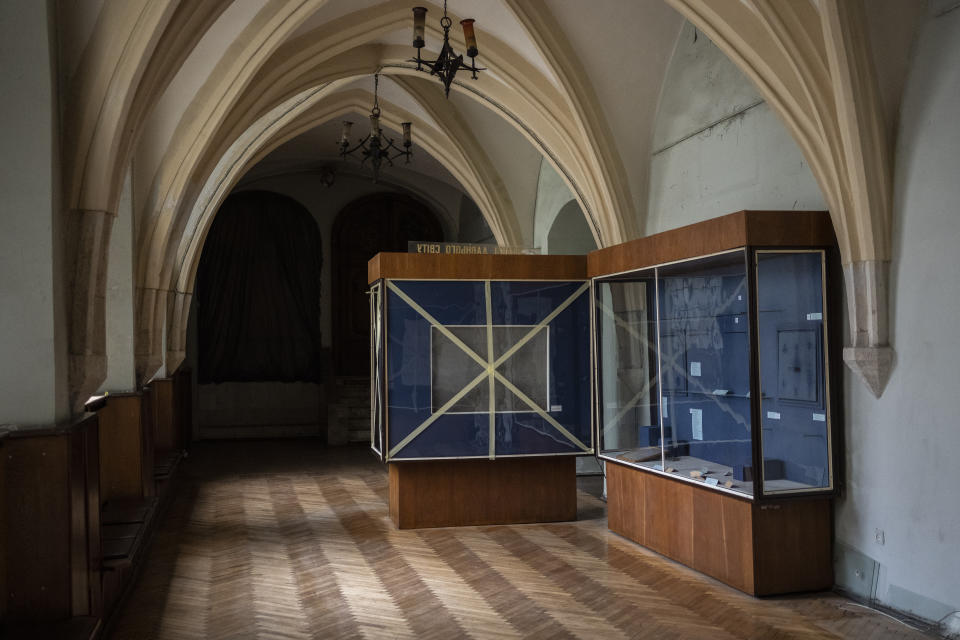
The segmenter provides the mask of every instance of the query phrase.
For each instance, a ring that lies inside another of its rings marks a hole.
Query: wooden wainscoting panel
[[[7,451],[5,447],[7,436],[5,431],[0,430],[0,625],[6,616],[7,606],[7,573],[6,560],[8,545],[6,534],[8,522],[6,499],[6,467]]]
[[[694,568],[748,593],[754,593],[753,552],[751,528],[751,506],[749,502],[736,499],[718,492],[692,487],[693,493]]]
[[[89,616],[99,617],[103,614],[101,579],[102,573],[101,528],[100,514],[101,512],[99,462],[99,414],[93,414],[85,420],[86,427],[81,434],[84,440],[84,467],[82,471],[85,476],[84,486],[85,490],[83,507],[85,512],[86,538],[88,550],[86,555],[88,576],[87,587],[89,594]]]
[[[455,526],[565,521],[576,519],[576,479],[574,458],[565,456],[487,460],[413,461],[389,463],[390,501],[390,515],[396,526],[401,529]]]
[[[720,495],[723,512],[723,530],[726,573],[723,581],[747,593],[755,593],[754,577],[755,573],[753,540],[754,536],[754,524],[752,516],[752,504],[748,501]]]
[[[73,611],[71,595],[71,533],[69,477],[70,463],[69,439],[55,435],[29,437],[19,434],[5,443],[7,481],[4,500],[7,513],[7,524],[5,553],[7,570],[7,619],[12,622],[33,621],[38,619],[57,620],[69,617]]]
[[[174,403],[176,414],[176,420],[179,443],[177,447],[185,450],[189,448],[193,438],[193,403],[192,370],[181,367],[174,375],[175,386],[174,393]]]
[[[154,477],[155,453],[155,394],[152,384],[144,387],[141,393],[141,422],[140,455],[141,485],[142,497],[153,497],[156,493],[156,489]]]
[[[628,468],[621,465],[609,464],[606,469],[608,504],[608,525],[611,530],[630,539],[639,542],[645,540],[645,474],[631,473]]]
[[[685,564],[692,566],[694,562],[693,552],[694,546],[693,523],[693,487],[688,484],[648,474],[644,481],[645,511],[645,538],[641,543],[665,555]],[[635,473],[645,473],[640,470]]]
[[[111,394],[108,398],[106,406],[98,412],[100,419],[99,455],[100,463],[100,498],[102,502],[118,499],[143,498],[143,448],[141,407],[143,398],[138,392],[129,394]]]
[[[155,378],[150,382],[154,445],[155,451],[167,451],[180,448],[180,438],[177,429],[175,407],[175,384],[173,378]]]
[[[790,500],[753,506],[755,535],[756,581],[756,595],[764,595],[828,589],[833,586],[833,565],[832,550],[833,512],[831,499]]]

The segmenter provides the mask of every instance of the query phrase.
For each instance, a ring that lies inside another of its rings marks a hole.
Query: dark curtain
[[[292,199],[271,192],[239,192],[228,197],[216,215],[205,243],[198,268],[197,283],[199,338],[199,382],[204,383],[235,381],[293,381],[316,382],[320,380],[320,279],[322,262],[320,233],[316,223],[308,211]]]

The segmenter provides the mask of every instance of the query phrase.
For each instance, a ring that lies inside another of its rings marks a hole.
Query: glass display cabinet
[[[410,527],[573,519],[576,511],[574,456],[594,454],[591,420],[590,289],[583,256],[532,256],[379,254],[370,265],[371,345],[371,447],[390,467],[392,501],[395,488],[431,485],[435,498],[438,486],[453,486],[464,495],[441,498],[460,503],[448,520],[437,520],[438,503],[390,511],[400,527],[405,513]],[[543,506],[535,490],[556,491],[543,484],[552,483],[564,491],[564,514],[530,514]],[[414,505],[422,489],[402,490],[397,499]],[[478,510],[465,514],[463,503],[474,503]],[[515,499],[516,509],[508,514],[503,505]],[[487,507],[477,496],[491,490]],[[489,489],[502,481],[502,491]]]
[[[822,249],[735,250],[594,280],[598,366],[598,416],[600,457],[749,497],[833,491],[831,423],[827,390],[829,379],[824,327],[826,250]],[[756,353],[756,376],[752,376],[752,353]]]
[[[823,212],[742,212],[595,252],[589,259],[593,281],[596,423],[599,457],[606,461],[609,523],[613,530],[750,593],[761,594],[827,588],[833,584],[830,547],[835,445],[831,396],[832,338],[828,285],[835,248],[829,215]],[[790,554],[798,564],[789,580],[782,577]]]

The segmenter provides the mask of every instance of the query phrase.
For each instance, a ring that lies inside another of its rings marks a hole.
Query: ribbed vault
[[[187,313],[198,256],[214,211],[242,175],[274,148],[316,126],[369,107],[370,92],[349,88],[351,80],[383,70],[417,106],[416,111],[385,103],[386,125],[413,120],[417,146],[447,167],[484,216],[498,242],[517,245],[522,238],[518,213],[483,137],[428,78],[410,68],[411,3],[406,0],[346,4],[341,0],[133,0],[103,4],[68,89],[71,108],[65,111],[64,190],[66,207],[76,213],[71,234],[71,386],[76,400],[98,385],[104,373],[103,285],[110,234],[124,175],[135,166],[137,372],[144,380],[164,362],[174,367],[182,356]],[[830,206],[846,269],[851,326],[849,361],[876,367],[888,354],[886,328],[886,266],[890,249],[890,158],[861,2],[768,0],[666,0],[668,4],[703,31],[748,75],[780,116],[808,160]],[[600,247],[636,237],[644,227],[650,152],[643,147],[626,162],[617,135],[628,127],[652,127],[652,117],[627,122],[611,120],[610,101],[643,101],[646,113],[655,113],[663,73],[649,73],[635,95],[614,95],[594,80],[607,70],[587,61],[575,44],[594,31],[602,41],[603,25],[591,25],[589,11],[566,15],[576,3],[559,0],[497,0],[497,9],[511,24],[479,21],[483,72],[479,81],[462,80],[453,90],[493,111],[544,155],[573,193]],[[637,39],[677,31],[681,21],[671,11],[649,11],[650,22],[636,25]],[[429,3],[428,44],[438,44],[440,5]],[[595,42],[611,55],[629,55],[631,42]],[[669,53],[637,62],[666,67]],[[451,32],[455,48],[465,48],[457,28]],[[650,140],[646,129],[635,139]]]

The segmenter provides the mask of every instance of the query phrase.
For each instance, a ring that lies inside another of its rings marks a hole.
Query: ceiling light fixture
[[[425,45],[425,17],[428,10],[424,7],[413,7],[414,21],[414,32],[413,45],[417,50],[416,57],[409,61],[417,63],[417,71],[426,71],[428,68],[431,75],[437,75],[443,84],[448,99],[450,87],[458,70],[470,70],[473,80],[477,79],[477,73],[486,69],[476,67],[475,59],[479,53],[474,30],[474,19],[467,19],[461,20],[466,46],[466,55],[471,58],[471,64],[467,65],[463,63],[464,56],[456,54],[449,42],[449,31],[453,21],[447,16],[447,1],[444,0],[444,14],[440,21],[442,27],[444,31],[443,44],[437,57],[434,61],[421,58],[421,50]]]
[[[354,152],[361,151],[362,155],[361,166],[369,159],[371,163],[374,184],[378,181],[380,166],[384,160],[393,167],[393,160],[403,156],[408,164],[412,153],[412,145],[411,122],[402,122],[402,149],[395,144],[393,139],[385,137],[380,127],[380,116],[381,112],[378,99],[379,71],[374,74],[375,83],[374,103],[369,116],[371,128],[370,133],[351,148],[349,138],[353,123],[346,120],[342,121],[341,137],[339,142],[340,156],[345,159]],[[396,155],[390,156],[391,150],[397,151]]]

